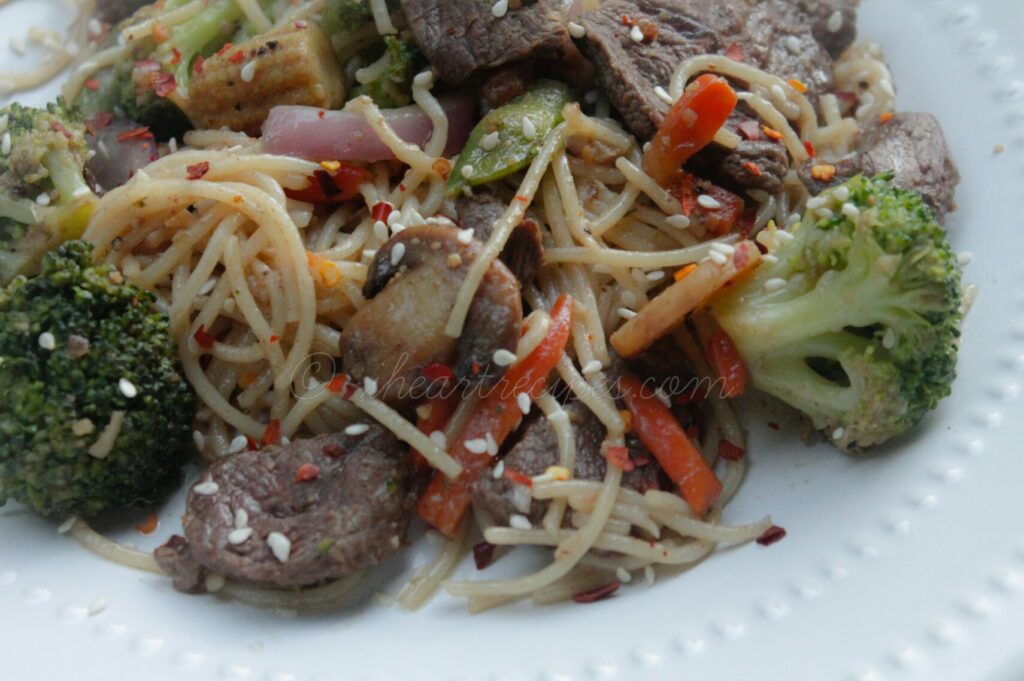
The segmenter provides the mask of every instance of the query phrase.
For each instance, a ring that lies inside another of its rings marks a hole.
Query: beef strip
[[[492,11],[493,3],[481,0],[400,0],[408,24],[419,47],[442,79],[454,84],[462,83],[478,71],[527,58],[557,57],[571,48],[571,40],[567,31],[564,3],[556,0],[523,0],[520,7],[510,7],[504,17],[495,17]]]
[[[835,163],[836,173],[831,182],[822,182],[812,178],[811,169],[819,162],[809,161],[801,171],[801,178],[815,196],[830,186],[838,185],[858,174],[872,176],[885,172],[893,172],[895,185],[918,191],[935,211],[940,221],[955,208],[954,196],[960,177],[940,123],[932,115],[924,113],[899,113],[887,122],[874,124],[863,132],[853,154]]]
[[[186,591],[200,591],[207,571],[238,581],[270,588],[295,588],[340,578],[373,566],[401,546],[411,511],[410,472],[406,448],[387,430],[375,424],[363,436],[326,435],[281,446],[243,452],[218,461],[202,474],[188,496],[183,523],[186,540],[173,539],[154,553],[160,566],[174,578],[176,587]],[[290,554],[285,562],[275,555],[267,539],[275,531],[290,540]],[[237,544],[228,539],[238,530],[236,520],[239,510],[246,510],[251,536]],[[304,482],[298,479],[300,470],[310,472],[315,465],[317,474]],[[197,486],[211,483],[217,486],[212,494]]]
[[[543,263],[543,250],[539,225],[531,219],[526,219],[514,229],[499,257],[524,285],[532,282],[536,277]],[[492,233],[495,222],[506,212],[507,204],[496,194],[482,189],[475,192],[473,196],[462,196],[458,201],[457,207],[460,227],[473,229],[475,238],[486,244]]]
[[[676,66],[685,59],[705,53],[722,54],[734,47],[742,52],[744,61],[787,79],[798,79],[806,85],[811,99],[832,87],[833,56],[849,45],[854,36],[857,0],[764,0],[756,4],[741,0],[610,0],[580,19],[587,31],[581,48],[596,66],[599,83],[632,131],[643,140],[651,138],[664,118],[669,106],[654,94],[655,86],[667,85]],[[778,191],[789,160],[783,145],[773,140],[743,140],[735,151],[711,146],[693,160],[694,171],[728,186]],[[657,27],[656,39],[640,43],[633,42],[623,21],[624,16],[641,26],[649,25]],[[735,132],[743,121],[754,117],[742,104],[725,126]],[[837,10],[845,19],[837,32],[828,31],[829,18]],[[748,163],[756,163],[762,173],[751,173]]]
[[[490,474],[479,477],[474,489],[473,503],[489,511],[498,524],[507,525],[512,514],[523,514],[534,524],[541,522],[548,506],[548,501],[531,500],[528,491],[505,477],[496,479]],[[513,470],[533,477],[544,473],[546,469],[559,464],[559,451],[555,432],[548,419],[542,416],[536,418],[525,427],[519,440],[503,459],[506,470]],[[605,477],[607,462],[600,450],[606,432],[604,427],[588,408],[580,403],[574,402],[565,407],[573,428],[576,458],[573,474],[575,479],[599,481]],[[626,442],[632,459],[643,464],[623,475],[622,485],[626,488],[641,491],[660,488],[659,468],[642,444],[631,436]]]

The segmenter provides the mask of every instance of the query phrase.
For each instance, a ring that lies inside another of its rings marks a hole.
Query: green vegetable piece
[[[370,96],[378,107],[385,108],[395,108],[408,105],[412,100],[411,91],[413,79],[419,67],[425,60],[415,43],[398,39],[392,36],[386,36],[383,43],[388,65],[379,77],[370,82],[359,85],[351,94],[352,98],[363,95]]]
[[[457,195],[466,186],[476,186],[500,179],[527,166],[538,152],[545,138],[562,120],[562,109],[570,101],[571,91],[565,84],[548,80],[539,80],[525,93],[511,102],[487,114],[473,130],[453,169],[447,185],[448,196]],[[499,133],[496,145],[488,149],[494,133]],[[534,130],[523,130],[526,119],[532,126]]]

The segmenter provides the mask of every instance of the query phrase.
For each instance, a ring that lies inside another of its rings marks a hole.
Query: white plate
[[[582,681],[592,679],[857,679],[1021,679],[1024,672],[1024,530],[1020,486],[1024,476],[1024,430],[1019,395],[1024,377],[1024,292],[1021,202],[1024,179],[1024,75],[1010,42],[1024,30],[1024,12],[1019,0],[865,0],[861,36],[880,41],[888,51],[900,90],[900,108],[935,112],[943,122],[964,176],[950,228],[956,248],[975,253],[967,278],[982,286],[982,296],[968,320],[956,392],[913,438],[879,456],[859,461],[763,428],[765,417],[754,418],[753,469],[729,515],[735,521],[751,520],[769,512],[790,531],[788,539],[768,549],[754,545],[718,553],[689,573],[648,588],[638,585],[603,603],[541,608],[519,606],[472,617],[446,596],[421,613],[406,614],[367,603],[343,613],[294,619],[218,601],[175,594],[164,580],[106,564],[55,533],[53,527],[9,506],[0,516],[0,644],[3,679],[202,678],[309,681],[339,679]],[[48,3],[23,1],[3,10],[0,32],[13,32],[15,13],[46,12]],[[392,577],[423,558],[426,548],[393,561],[380,577]],[[164,511],[159,538],[176,529],[177,508]],[[86,607],[104,597],[107,609],[88,617]]]

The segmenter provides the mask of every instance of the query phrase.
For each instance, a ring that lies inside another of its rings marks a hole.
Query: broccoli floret
[[[392,108],[404,106],[412,101],[411,91],[412,81],[421,66],[425,63],[425,59],[415,43],[389,36],[383,38],[384,51],[376,59],[387,58],[387,66],[378,77],[370,82],[361,84],[353,90],[352,96],[369,95],[380,108]]]
[[[326,0],[321,21],[321,26],[329,36],[340,32],[354,30],[372,21],[373,15],[368,0]]]
[[[59,100],[41,110],[14,103],[0,110],[0,119],[6,120],[2,146],[9,147],[9,153],[0,155],[0,285],[5,285],[17,274],[31,275],[38,271],[43,254],[66,240],[80,236],[88,223],[96,198],[85,178],[84,170],[88,153],[83,122],[78,111]]]
[[[192,127],[186,115],[189,110],[189,82],[199,60],[208,57],[230,43],[242,42],[257,33],[236,0],[212,0],[201,12],[169,28],[160,28],[160,36],[154,35],[132,42],[131,58],[113,66],[96,75],[92,87],[83,89],[76,101],[88,118],[102,112],[117,112],[126,118],[147,126],[161,141],[179,135]],[[162,7],[148,4],[111,31],[110,45],[114,45],[125,29],[187,4],[187,0],[164,0]],[[272,4],[271,0],[258,0],[258,4],[266,11]]]
[[[93,515],[107,509],[156,499],[179,479],[190,437],[190,425],[194,412],[194,396],[181,371],[175,345],[169,335],[167,318],[155,308],[153,295],[125,283],[113,266],[92,266],[90,244],[71,240],[44,258],[42,274],[30,280],[19,277],[0,293],[0,500],[13,499],[52,519]]]
[[[762,265],[751,279],[737,283],[712,303],[713,315],[735,343],[750,370],[752,385],[796,407],[842,449],[857,449],[879,444],[911,429],[949,393],[955,377],[961,318],[961,271],[944,230],[918,193],[895,188],[887,175],[871,179],[860,176],[822,195],[826,205],[809,210],[788,240],[776,235],[775,263]]]

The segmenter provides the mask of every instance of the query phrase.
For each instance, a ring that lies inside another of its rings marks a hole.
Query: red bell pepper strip
[[[643,165],[646,172],[663,187],[670,188],[679,182],[683,174],[682,165],[711,142],[735,108],[738,100],[735,92],[725,79],[719,76],[706,74],[697,78],[686,90],[681,98],[675,102],[652,140],[649,150],[644,154]]]
[[[457,391],[452,391],[451,394],[426,398],[423,403],[429,407],[429,414],[424,418],[418,418],[417,428],[428,437],[435,432],[443,430],[460,402],[460,396]],[[418,451],[412,450],[412,461],[415,472],[420,473],[428,471],[431,467],[425,458]]]
[[[573,303],[572,298],[564,294],[556,302],[551,312],[552,321],[548,334],[532,353],[517,364],[513,365],[487,395],[450,448],[450,455],[463,466],[463,473],[453,481],[437,471],[417,503],[417,512],[422,519],[448,537],[452,537],[463,515],[470,506],[472,487],[476,479],[492,465],[494,459],[486,453],[472,453],[465,446],[466,441],[485,439],[489,433],[499,445],[515,430],[522,418],[522,413],[517,405],[517,394],[526,393],[534,400],[546,389],[548,376],[561,358],[570,335]]]
[[[645,446],[651,451],[662,468],[696,514],[705,515],[722,494],[722,485],[711,468],[671,412],[650,389],[645,389],[640,380],[633,375],[625,375],[619,379],[619,386],[627,406],[633,417],[634,431]]]
[[[721,397],[731,398],[741,395],[745,392],[749,377],[749,372],[739,352],[730,336],[724,330],[718,329],[708,341],[706,352],[708,360],[715,372],[722,381]]]
[[[347,163],[342,162],[337,170],[330,171],[324,170],[316,170],[311,178],[308,186],[297,190],[289,189],[285,192],[288,197],[296,200],[311,203],[342,203],[350,200],[359,194],[359,186],[364,183],[373,181],[373,174],[365,168]]]

